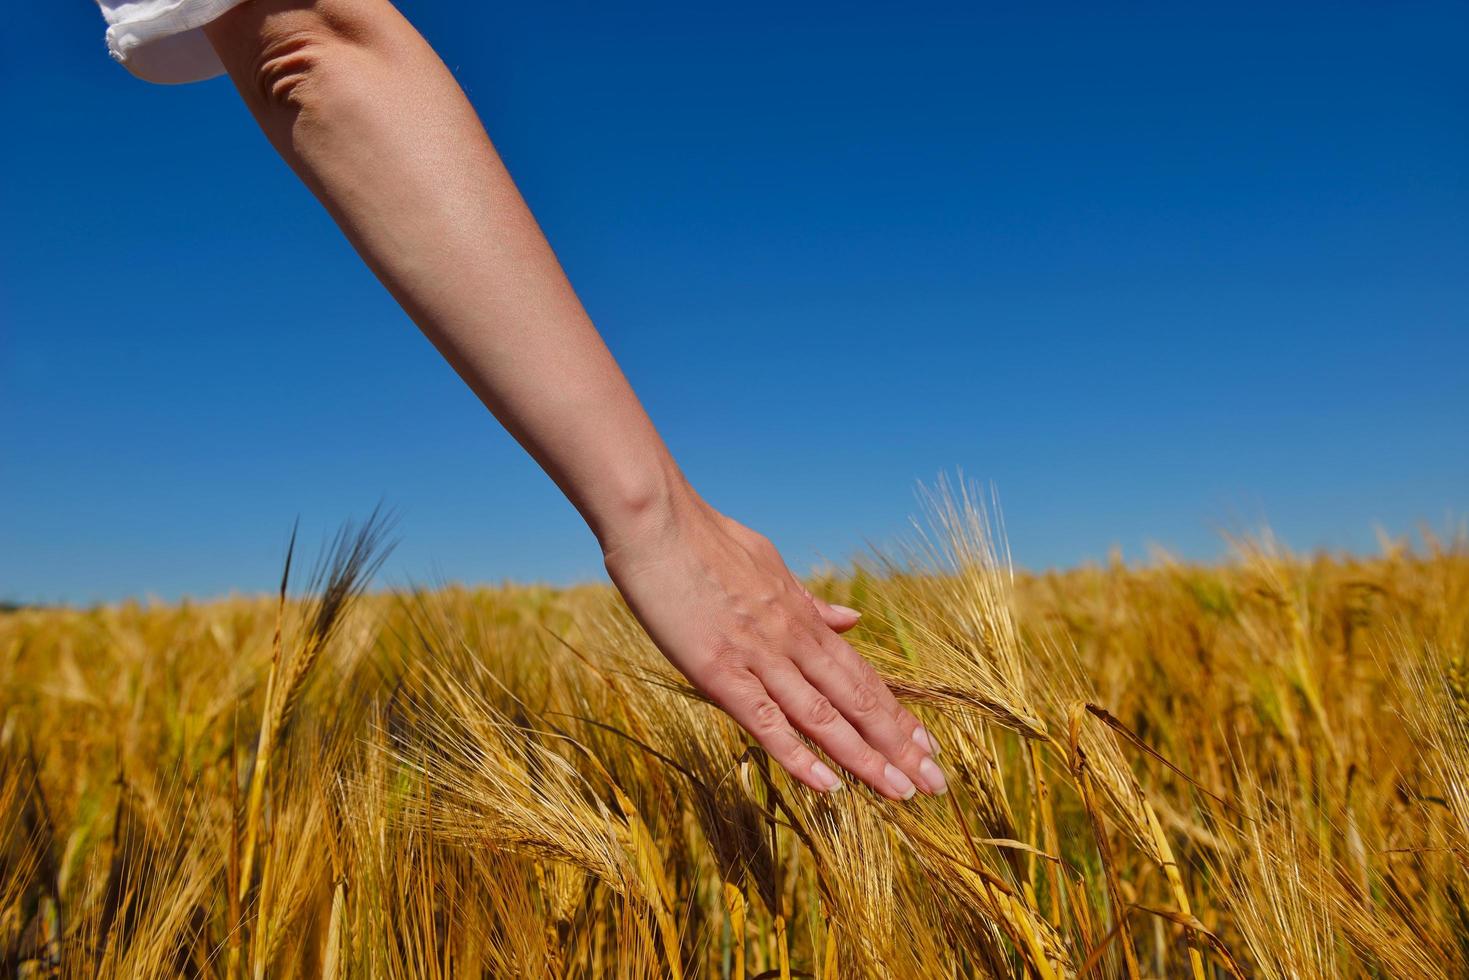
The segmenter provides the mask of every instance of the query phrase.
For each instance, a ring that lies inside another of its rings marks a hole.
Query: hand
[[[752,735],[798,781],[821,792],[840,789],[843,781],[813,753],[797,733],[804,734],[839,764],[889,799],[910,799],[917,790],[937,794],[946,791],[946,777],[932,758],[936,746],[918,720],[899,704],[871,665],[838,635],[856,624],[858,612],[813,598],[792,575],[769,540],[713,510],[690,491],[664,513],[604,553],[607,570],[641,624],[672,664]]]

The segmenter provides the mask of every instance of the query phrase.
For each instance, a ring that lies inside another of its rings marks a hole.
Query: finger
[[[766,690],[779,706],[791,723],[824,750],[833,760],[884,796],[896,800],[907,800],[917,792],[913,781],[881,752],[866,741],[828,698],[811,685],[793,661],[778,655],[761,664],[756,671]]]
[[[805,653],[796,664],[812,685],[828,697],[865,740],[927,792],[940,795],[947,790],[947,779],[942,769],[932,758],[934,743],[917,718],[899,703],[873,667],[845,641],[832,634],[822,641],[820,651]]]
[[[838,633],[846,632],[855,626],[860,618],[861,612],[846,606],[829,603],[815,596],[802,586],[800,591],[809,599],[828,628]]]
[[[750,671],[741,669],[710,685],[709,692],[726,712],[758,741],[762,747],[798,781],[817,791],[830,792],[843,788],[844,784],[838,775],[822,762],[801,739],[782,710],[770,696],[759,679]]]
[[[826,625],[836,633],[843,633],[853,628],[860,619],[861,613],[854,609],[841,605],[828,603],[823,600],[815,599],[815,604],[818,611]]]

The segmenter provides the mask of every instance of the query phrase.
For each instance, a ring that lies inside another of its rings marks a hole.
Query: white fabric
[[[211,78],[223,73],[224,68],[202,30],[204,26],[246,0],[97,0],[108,26],[106,41],[112,57],[140,79],[165,84],[178,84]]]

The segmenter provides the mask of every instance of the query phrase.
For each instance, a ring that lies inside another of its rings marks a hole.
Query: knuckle
[[[895,750],[889,753],[889,760],[900,768],[915,769],[926,756],[910,738],[895,738],[894,742],[896,746]]]
[[[863,716],[869,716],[878,712],[882,704],[882,700],[877,689],[871,683],[860,683],[853,689],[853,712]]]
[[[819,695],[812,700],[807,715],[809,721],[814,727],[825,728],[839,720],[840,714],[834,705],[824,696]]]
[[[750,715],[756,728],[760,733],[769,734],[783,730],[787,725],[783,714],[778,705],[767,697],[760,695],[753,698],[750,708]]]

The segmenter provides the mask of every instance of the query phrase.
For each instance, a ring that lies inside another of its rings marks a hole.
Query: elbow
[[[320,88],[323,76],[332,69],[334,40],[311,31],[292,32],[263,44],[253,61],[247,77],[253,99],[263,108],[276,111],[302,109],[309,105],[314,92]]]
[[[363,47],[368,27],[334,10],[337,4],[322,0],[302,6],[298,0],[261,0],[236,7],[207,28],[208,36],[242,94],[258,114],[296,117],[349,84],[355,73],[351,64]]]

